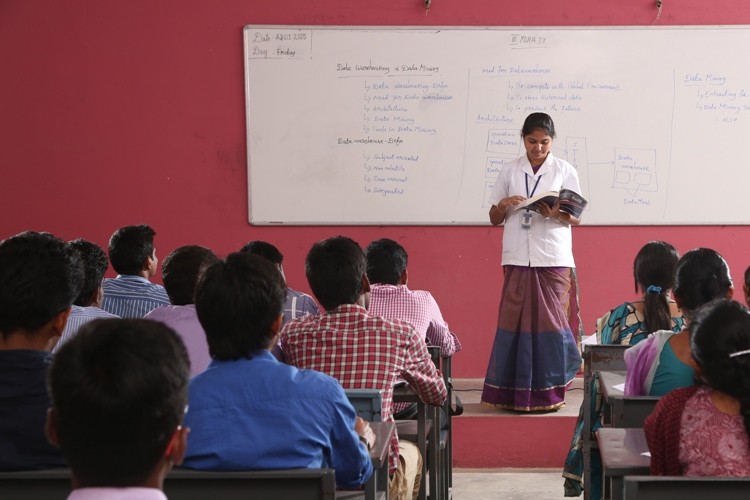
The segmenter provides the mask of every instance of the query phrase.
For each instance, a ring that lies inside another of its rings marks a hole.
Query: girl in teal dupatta
[[[668,243],[661,241],[651,241],[641,248],[634,261],[634,271],[635,291],[641,293],[642,301],[626,302],[613,309],[597,320],[596,327],[597,344],[608,344],[634,345],[647,337],[651,332],[662,330],[681,331],[683,324],[683,319],[675,303],[670,298],[669,293],[674,284],[675,271],[679,256],[674,247]],[[591,404],[590,409],[581,405],[570,448],[563,471],[565,496],[581,496],[583,481],[583,431],[584,411],[590,411],[592,415],[592,435],[601,425],[602,404],[598,392],[598,384],[595,379],[592,385]],[[592,450],[590,478],[594,478],[589,486],[590,499],[597,500],[602,496],[601,461],[597,450]]]

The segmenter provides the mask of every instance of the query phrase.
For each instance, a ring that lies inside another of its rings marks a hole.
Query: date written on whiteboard
[[[311,51],[312,33],[308,30],[285,30],[257,29],[248,31],[246,38],[247,55],[248,59],[309,59],[311,56]]]
[[[515,33],[510,35],[510,46],[515,49],[522,48],[535,48],[546,47],[549,38],[539,35],[528,35]]]

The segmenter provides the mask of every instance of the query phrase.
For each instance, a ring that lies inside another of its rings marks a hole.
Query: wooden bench
[[[624,500],[744,500],[750,497],[750,478],[708,477],[664,476],[626,476],[624,480]]]

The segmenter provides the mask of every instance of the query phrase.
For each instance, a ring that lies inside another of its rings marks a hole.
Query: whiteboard
[[[577,167],[583,196],[590,201],[582,219],[585,224],[614,225],[746,224],[745,194],[750,178],[745,147],[750,140],[750,68],[742,55],[750,43],[750,27],[454,28],[298,27],[265,25],[244,27],[249,219],[252,224],[488,225],[489,194],[503,164],[524,154],[520,129],[527,114],[540,110],[554,117],[557,133],[552,152]]]

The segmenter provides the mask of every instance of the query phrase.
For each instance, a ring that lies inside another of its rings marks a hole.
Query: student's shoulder
[[[363,319],[367,324],[369,328],[377,329],[400,334],[406,334],[414,330],[411,324],[405,321],[398,319],[391,319],[376,314],[372,314],[368,312]]]

